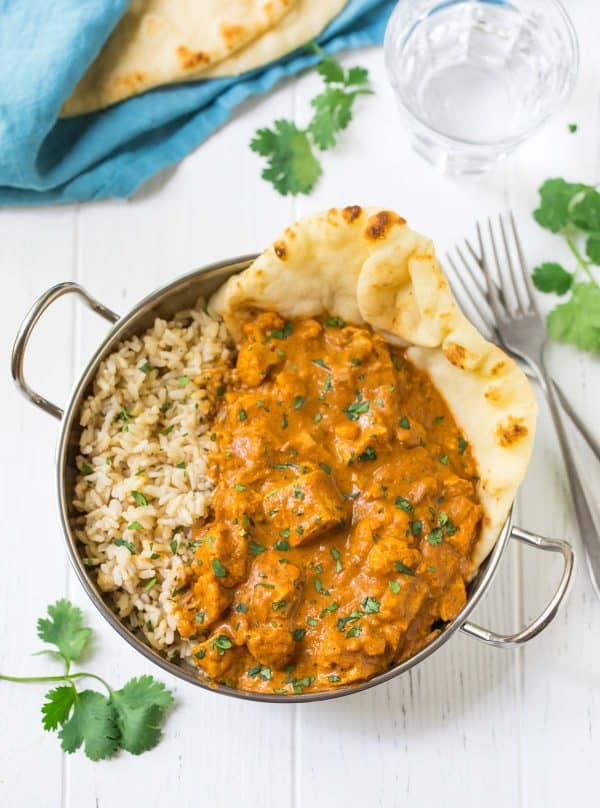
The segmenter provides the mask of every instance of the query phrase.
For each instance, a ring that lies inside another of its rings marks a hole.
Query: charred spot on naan
[[[188,70],[193,70],[202,65],[206,65],[210,63],[210,55],[201,51],[193,52],[181,44],[176,51],[177,56],[183,69]]]
[[[358,205],[346,206],[342,211],[342,215],[346,222],[351,223],[356,220],[360,216],[362,212],[362,208]]]
[[[499,444],[504,447],[509,447],[514,445],[523,439],[528,435],[529,431],[525,423],[523,418],[510,416],[505,422],[498,424],[496,431],[496,437]]]
[[[276,255],[280,260],[285,261],[287,257],[288,252],[286,242],[280,240],[275,242],[273,246],[274,251]]]
[[[390,211],[382,210],[370,218],[365,233],[366,238],[370,240],[381,240],[385,238],[392,227],[396,225],[406,225],[406,220],[398,215]]]

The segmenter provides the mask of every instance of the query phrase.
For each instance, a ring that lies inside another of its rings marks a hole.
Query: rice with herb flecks
[[[82,430],[74,506],[85,515],[77,519],[76,535],[84,546],[85,564],[95,570],[97,583],[120,618],[154,647],[171,655],[189,656],[190,648],[178,635],[173,596],[181,586],[184,566],[193,558],[187,540],[190,528],[207,516],[213,485],[207,474],[207,456],[212,446],[209,428],[219,397],[219,389],[229,370],[233,350],[225,327],[206,313],[199,304],[195,309],[181,312],[170,323],[157,318],[150,330],[125,341],[100,364],[91,396],[83,403],[80,419]]]

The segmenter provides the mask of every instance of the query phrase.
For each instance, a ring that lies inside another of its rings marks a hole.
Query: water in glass
[[[411,125],[414,146],[432,163],[449,173],[482,172],[511,151],[550,116],[571,92],[577,69],[577,45],[572,26],[562,6],[554,0],[419,0],[401,0],[392,16],[386,33],[385,56],[388,74]]]

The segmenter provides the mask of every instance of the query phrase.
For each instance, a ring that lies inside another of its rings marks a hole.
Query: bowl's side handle
[[[94,311],[113,324],[119,320],[119,316],[91,296],[79,284],[72,282],[65,282],[49,288],[33,305],[22,322],[14,343],[12,353],[11,368],[12,376],[21,392],[32,402],[46,412],[59,419],[63,418],[63,410],[32,389],[26,381],[24,375],[24,361],[28,343],[37,323],[44,312],[54,301],[68,293],[76,293]]]
[[[574,566],[574,555],[571,547],[566,541],[545,538],[513,526],[511,532],[512,538],[541,550],[561,554],[563,558],[563,572],[558,586],[550,601],[538,617],[522,630],[510,635],[499,634],[467,621],[461,626],[461,630],[466,634],[492,646],[507,648],[516,647],[527,642],[539,634],[552,622],[562,602],[567,594],[572,578]]]

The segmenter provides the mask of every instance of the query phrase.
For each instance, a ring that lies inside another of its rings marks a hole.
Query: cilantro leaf
[[[71,717],[63,726],[59,734],[62,749],[71,754],[83,744],[85,753],[90,759],[95,761],[111,757],[117,750],[119,746],[119,730],[117,724],[117,717],[115,709],[108,699],[96,691],[85,690],[77,694]]]
[[[349,69],[344,83],[348,86],[367,84],[369,80],[369,74],[367,69],[357,66],[356,66]]]
[[[307,48],[322,58],[316,69],[324,82],[326,89],[310,101],[315,113],[307,128],[301,129],[292,121],[281,119],[275,121],[272,128],[265,128],[258,130],[250,144],[251,149],[269,160],[267,168],[263,170],[262,177],[271,183],[281,195],[309,194],[323,172],[313,150],[315,144],[320,150],[326,150],[336,145],[338,133],[346,128],[351,120],[354,101],[358,95],[371,93],[368,84],[369,74],[365,68],[355,66],[346,71],[334,57],[326,55],[316,43],[311,43]]]
[[[306,194],[311,191],[322,172],[321,168],[313,153],[307,133],[299,129],[293,122],[282,119],[274,121],[273,129],[266,128],[258,130],[250,145],[251,149],[268,159],[268,166],[262,173],[262,177],[273,184],[274,188],[282,195],[302,193]]]
[[[335,88],[328,88],[325,92],[312,99],[311,104],[316,111],[308,129],[318,147],[323,151],[336,145],[336,133],[345,129],[352,118],[352,108],[356,93],[346,93],[343,89]]]
[[[573,203],[570,209],[570,218],[575,225],[582,230],[587,232],[600,234],[600,194],[595,188],[585,187],[585,193]]]
[[[537,289],[545,293],[554,293],[559,295],[563,295],[570,289],[573,282],[573,275],[564,269],[560,264],[553,262],[545,262],[533,269],[532,278],[533,282]]]
[[[583,351],[600,352],[600,288],[597,284],[590,282],[576,284],[573,288],[571,298],[565,303],[559,305],[550,312],[547,319],[548,331],[551,338],[560,341],[574,344]]]
[[[317,66],[317,71],[326,83],[345,83],[345,75],[344,70],[340,63],[334,58],[331,56],[325,56]]]
[[[579,183],[568,183],[562,178],[553,178],[545,181],[539,190],[540,198],[540,205],[534,212],[534,218],[542,227],[556,233],[567,225],[569,218],[569,207],[574,196],[590,187]]]
[[[586,245],[586,254],[589,259],[593,264],[600,265],[600,235],[596,236],[591,236],[587,238]]]
[[[81,611],[64,598],[49,606],[47,610],[50,619],[40,618],[37,623],[37,634],[44,641],[57,646],[58,651],[67,664],[79,659],[87,646],[91,632],[89,628],[83,626],[83,616]]]
[[[51,690],[46,693],[46,700],[42,707],[42,723],[45,730],[49,731],[56,730],[59,725],[63,725],[67,720],[77,696],[76,689],[72,686],[61,686]]]
[[[25,683],[63,680],[65,684],[48,691],[42,706],[42,723],[45,730],[54,731],[60,727],[59,736],[63,750],[72,754],[83,745],[86,756],[95,761],[111,757],[120,747],[136,755],[154,747],[159,741],[166,712],[173,702],[173,697],[163,684],[148,675],[131,679],[121,690],[114,690],[101,677],[89,672],[70,672],[70,663],[79,658],[88,642],[91,630],[83,625],[82,612],[66,600],[60,600],[47,608],[49,617],[38,620],[37,630],[41,639],[56,646],[58,651],[47,649],[39,651],[63,662],[64,670],[63,675],[17,677],[0,674],[0,680]],[[108,698],[93,690],[77,691],[75,684],[79,677],[92,677],[103,684],[109,694]],[[223,636],[231,645],[231,640]]]
[[[129,680],[124,687],[111,693],[111,702],[116,711],[117,723],[120,733],[120,745],[129,752],[137,755],[155,747],[161,739],[161,728],[167,710],[173,702],[173,697],[163,684],[148,675]]]

